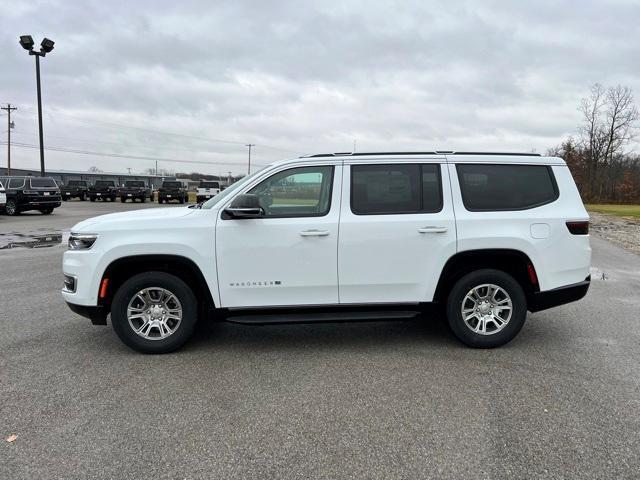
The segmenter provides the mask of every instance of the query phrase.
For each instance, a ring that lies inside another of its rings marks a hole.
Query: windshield
[[[115,182],[111,181],[105,181],[99,180],[95,182],[95,186],[113,186]]]
[[[134,187],[143,187],[145,186],[143,181],[126,181],[125,184],[125,186]]]
[[[207,181],[201,181],[199,187],[200,188],[219,188],[219,182]]]
[[[180,182],[163,182],[162,187],[165,188],[179,188],[182,186]]]
[[[68,186],[85,186],[86,184],[86,182],[85,181],[71,180],[68,182]]]
[[[270,167],[269,165],[244,177],[240,180],[233,184],[229,186],[224,190],[220,193],[203,204],[202,207],[204,209],[210,209],[232,194],[243,186],[256,176],[266,169]]]
[[[31,187],[34,188],[53,187],[57,187],[57,185],[53,179],[49,178],[31,178],[30,181]]]

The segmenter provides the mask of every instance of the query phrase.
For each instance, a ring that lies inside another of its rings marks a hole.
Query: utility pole
[[[7,176],[11,175],[11,139],[10,132],[14,125],[11,121],[11,112],[17,110],[17,107],[11,107],[11,104],[7,104],[7,107],[0,107],[3,110],[7,111],[8,116],[7,145]]]
[[[233,172],[229,171],[228,170],[227,186],[228,188],[231,184],[231,173]]]
[[[127,168],[129,175],[131,174],[131,169],[132,168],[128,167]]]
[[[250,174],[251,162],[251,149],[256,145],[254,144],[245,144],[246,147],[248,147],[248,174]]]

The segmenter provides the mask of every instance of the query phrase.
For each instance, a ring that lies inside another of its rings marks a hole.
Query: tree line
[[[629,87],[619,86],[606,88],[599,84],[594,84],[591,89],[589,96],[582,99],[579,109],[582,115],[582,121],[577,138],[569,137],[559,145],[549,150],[548,155],[563,157],[571,170],[583,200],[587,203],[640,203],[640,155],[627,152],[627,148],[635,140],[637,133],[636,123],[639,117],[639,112],[634,100],[632,91]]]

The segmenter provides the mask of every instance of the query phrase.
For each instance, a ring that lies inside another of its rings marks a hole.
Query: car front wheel
[[[113,328],[121,340],[129,347],[142,353],[168,353],[181,347],[192,335],[197,319],[197,301],[190,287],[178,277],[164,272],[146,272],[132,277],[119,288],[114,296],[111,308],[111,317]]]
[[[448,297],[447,306],[447,317],[449,325],[455,336],[468,346],[478,348],[491,348],[501,346],[509,342],[518,334],[525,322],[527,309],[525,294],[520,284],[510,275],[502,271],[491,269],[484,269],[469,273],[456,282]]]

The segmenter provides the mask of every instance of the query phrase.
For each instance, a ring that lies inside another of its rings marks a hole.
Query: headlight
[[[68,242],[68,246],[70,250],[86,250],[91,248],[97,239],[98,235],[94,234],[81,234],[71,233]]]

